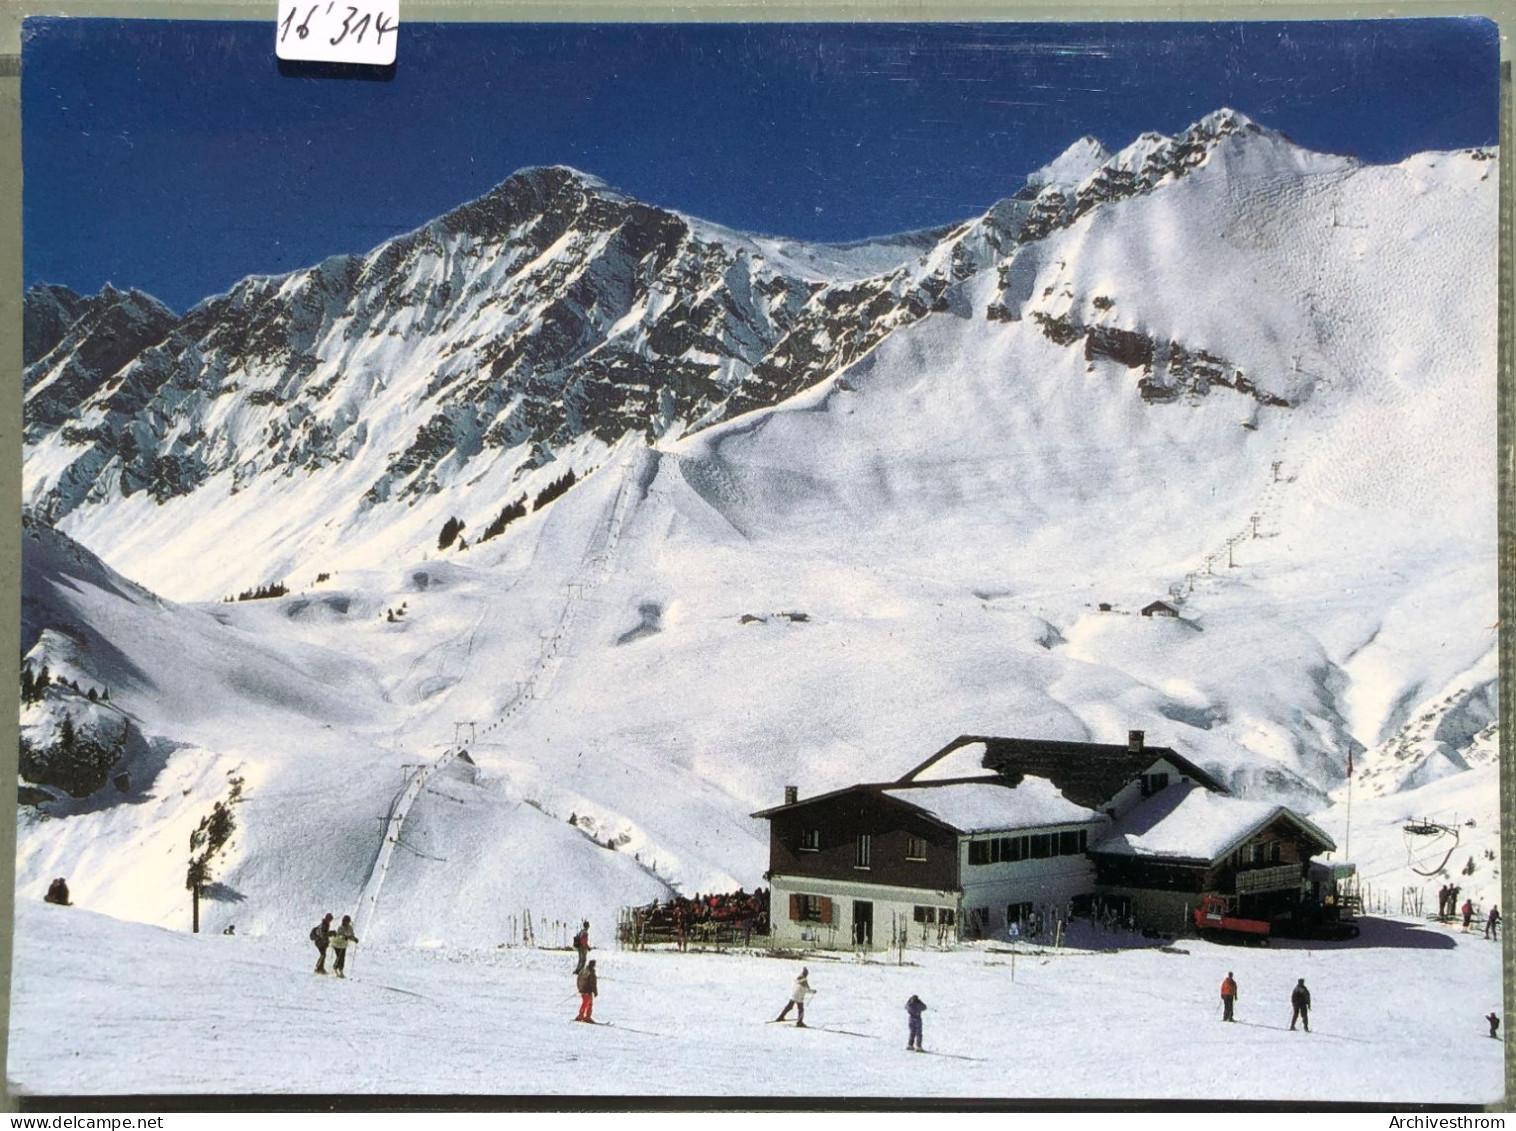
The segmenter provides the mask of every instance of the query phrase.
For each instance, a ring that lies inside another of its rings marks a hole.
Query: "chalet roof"
[[[1048,779],[1029,777],[1013,788],[997,776],[968,781],[888,787],[882,790],[884,796],[912,805],[962,834],[1093,821],[1101,816],[1097,811],[1072,803]]]
[[[1089,847],[1092,854],[1174,858],[1214,863],[1280,817],[1294,824],[1324,852],[1336,849],[1332,839],[1316,825],[1285,807],[1268,802],[1246,800],[1218,794],[1191,783],[1180,783],[1162,790],[1143,801],[1115,822],[1100,840]]]
[[[1073,804],[1094,809],[1103,806],[1126,785],[1162,758],[1213,792],[1227,793],[1225,785],[1170,748],[1146,745],[1134,753],[1127,744],[1108,744],[964,735],[953,741],[899,779],[901,784],[910,783],[961,748],[979,743],[984,745],[982,767],[996,771],[1014,785],[1026,777],[1046,778]]]
[[[1178,610],[1173,606],[1161,600],[1155,600],[1140,610],[1141,614],[1145,616],[1150,616],[1156,613],[1161,613],[1167,615],[1178,616]]]

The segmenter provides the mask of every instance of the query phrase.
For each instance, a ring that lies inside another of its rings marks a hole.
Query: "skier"
[[[1500,1018],[1496,1013],[1492,1012],[1485,1017],[1489,1025],[1489,1038],[1498,1039],[1498,1031],[1500,1023]]]
[[[1231,971],[1228,972],[1220,987],[1220,994],[1223,1005],[1223,1020],[1229,1022],[1234,1021],[1233,1011],[1234,1003],[1238,995],[1238,988]]]
[[[573,937],[573,946],[577,954],[577,964],[574,973],[577,975],[583,972],[586,966],[589,948],[589,924],[586,919],[582,924],[581,930]]]
[[[1501,917],[1497,906],[1492,906],[1486,921],[1485,930],[1485,939],[1495,938],[1498,939],[1498,931]]]
[[[60,877],[52,881],[44,898],[46,902],[63,906],[71,905],[68,887],[64,878]]]
[[[1291,994],[1292,1014],[1290,1030],[1294,1032],[1297,1019],[1302,1023],[1306,1032],[1310,1032],[1309,1025],[1309,1012],[1311,1001],[1311,997],[1303,978],[1300,978]]]
[[[1463,929],[1466,933],[1470,928],[1474,910],[1471,898],[1466,899],[1461,909],[1463,920]]]
[[[344,915],[340,927],[331,934],[330,942],[335,953],[334,966],[333,972],[340,978],[345,978],[344,968],[346,951],[349,944],[355,944],[360,942],[353,932],[353,924],[350,916]]]
[[[792,1006],[798,1007],[796,1027],[806,1027],[804,1020],[805,1002],[817,992],[809,986],[808,979],[808,969],[803,967],[800,974],[794,981],[789,999],[775,1021],[783,1022],[789,1013]]]
[[[904,1005],[908,1015],[908,1041],[907,1050],[922,1052],[922,1014],[928,1007],[917,995],[913,994]]]
[[[589,960],[584,970],[578,973],[576,979],[577,989],[581,996],[581,1003],[578,1016],[574,1019],[578,1022],[593,1023],[593,1002],[598,993],[598,989],[595,960]]]
[[[331,939],[333,914],[327,912],[320,923],[311,929],[310,938],[317,948],[319,957],[314,973],[323,975],[327,973],[325,966],[326,952]]]

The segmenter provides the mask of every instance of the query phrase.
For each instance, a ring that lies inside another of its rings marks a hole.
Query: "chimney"
[[[1145,732],[1141,730],[1129,730],[1128,735],[1128,751],[1132,754],[1138,754],[1142,753],[1144,746]]]
[[[791,785],[784,786],[784,804],[792,805],[798,802],[798,787]]]

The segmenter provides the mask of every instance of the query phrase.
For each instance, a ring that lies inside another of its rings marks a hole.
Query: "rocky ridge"
[[[1089,214],[1188,174],[1230,139],[1269,133],[1234,111],[1217,111],[1173,138],[1147,134],[1113,156],[1088,137],[1028,179],[1024,190],[952,229],[875,242],[854,258],[874,270],[848,269],[848,251],[745,236],[634,199],[565,166],[522,170],[487,194],[363,255],[343,255],[281,277],[253,276],[177,318],[145,295],[107,290],[27,372],[26,429],[35,458],[26,501],[57,522],[141,493],[160,504],[204,490],[234,494],[275,476],[343,474],[334,509],[346,515],[439,494],[465,479],[517,482],[591,444],[610,445],[629,435],[654,442],[778,403],[854,363],[892,333],[931,315],[1010,317],[1002,300],[971,310],[963,283],[992,268],[1011,273],[1017,250]],[[1270,403],[1234,365],[1192,344],[1141,342],[1142,332],[1065,320],[1059,334],[1083,334],[1088,357],[1107,356],[1145,370],[1138,391],[1152,403],[1226,384]],[[39,349],[72,299],[38,290],[33,338]]]

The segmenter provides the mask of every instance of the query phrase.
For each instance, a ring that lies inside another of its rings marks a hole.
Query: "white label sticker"
[[[276,30],[276,55],[285,60],[381,65],[394,64],[398,34],[399,0],[280,0]]]

